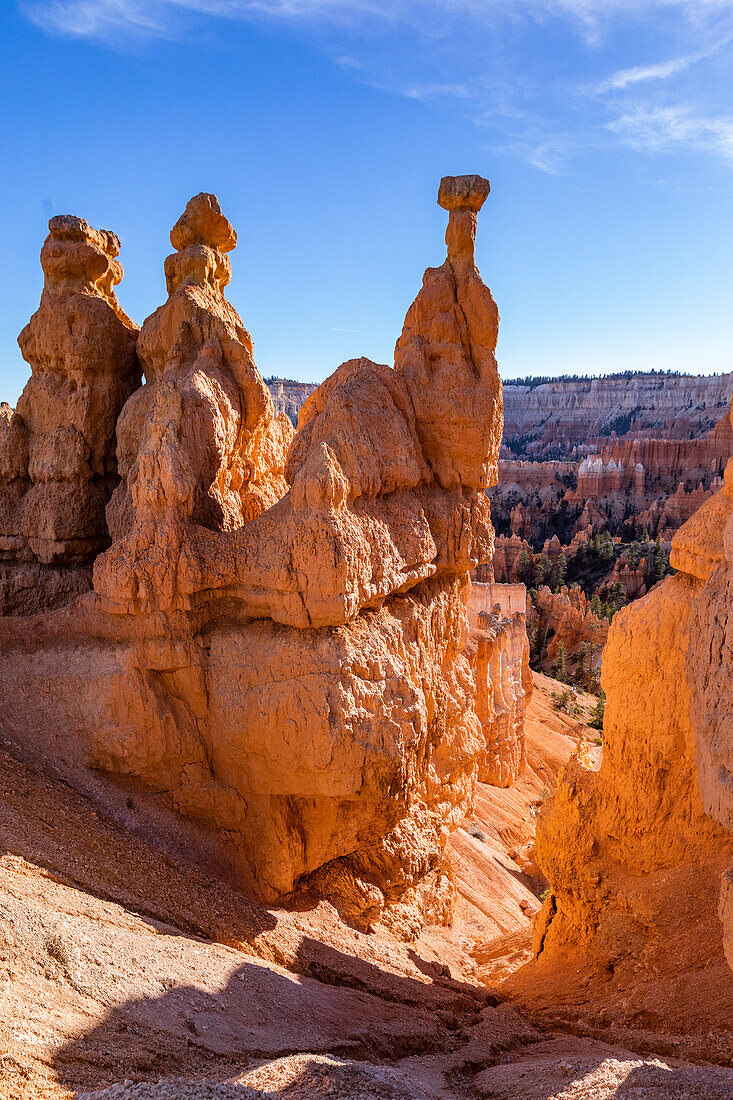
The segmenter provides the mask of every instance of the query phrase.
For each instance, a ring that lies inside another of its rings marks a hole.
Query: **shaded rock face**
[[[733,639],[733,459],[726,469],[724,486],[718,496],[707,503],[680,534],[688,533],[676,556],[690,568],[694,568],[705,584],[693,610],[691,640],[687,657],[687,678],[691,693],[691,720],[695,737],[697,773],[704,807],[712,818],[733,834]],[[729,964],[733,967],[733,862],[722,876],[720,912],[724,933],[724,947]]]
[[[540,964],[552,966],[569,948],[582,947],[617,979],[625,973],[627,982],[659,979],[659,970],[678,957],[700,955],[694,967],[710,972],[720,967],[723,947],[716,903],[719,880],[733,853],[733,820],[728,769],[731,761],[731,628],[733,604],[731,577],[731,515],[733,511],[733,465],[729,464],[724,488],[681,528],[673,541],[671,563],[678,571],[614,617],[604,651],[602,680],[607,699],[601,771],[591,770],[577,757],[562,774],[557,794],[538,821],[537,854],[552,886],[539,927]],[[730,871],[724,878],[721,909],[731,958]]]
[[[544,585],[539,588],[533,604],[532,612],[536,627],[544,641],[543,648],[546,652],[546,664],[549,672],[562,644],[567,656],[578,654],[584,644],[592,646],[593,656],[604,647],[608,634],[608,624],[605,619],[597,617],[590,608],[590,604],[585,594],[577,587],[569,588],[563,585],[559,592],[553,593],[548,586]]]
[[[526,587],[522,584],[483,583],[473,580],[469,600],[470,645],[467,650],[476,678],[476,710],[485,744],[479,759],[478,780],[494,786],[510,787],[523,772],[526,764],[525,713],[532,696],[533,685],[529,662],[529,646],[526,627]]]
[[[122,279],[118,238],[109,231],[95,230],[79,217],[56,216],[49,223],[50,232],[40,255],[45,278],[40,306],[18,339],[22,354],[33,370],[14,412],[6,405],[0,406],[0,614],[29,614],[60,606],[91,587],[91,562],[109,542],[104,508],[118,480],[115,456],[115,424],[124,403],[140,382],[141,374],[136,352],[137,328],[119,307],[113,288]]]
[[[441,862],[445,842],[468,808],[485,742],[475,708],[475,679],[466,653],[468,572],[493,554],[486,488],[495,478],[502,422],[501,389],[494,356],[499,315],[472,259],[477,214],[489,185],[478,177],[458,177],[443,184],[439,200],[449,211],[446,263],[427,272],[397,345],[394,369],[362,359],[344,364],[310,396],[300,413],[298,434],[275,409],[251,357],[251,340],[223,295],[235,236],[213,196],[196,196],[170,236],[176,253],[166,261],[169,300],[144,323],[138,346],[147,384],[133,394],[118,419],[117,457],[123,480],[107,507],[113,545],[94,562],[94,592],[64,610],[31,622],[0,620],[4,693],[0,721],[25,747],[60,761],[69,780],[113,805],[118,788],[133,793],[140,829],[213,868],[262,901],[312,894],[330,898],[357,926],[368,927],[389,907],[400,908],[401,927],[415,927],[424,908],[448,913],[451,889]],[[33,684],[33,706],[17,706]]]

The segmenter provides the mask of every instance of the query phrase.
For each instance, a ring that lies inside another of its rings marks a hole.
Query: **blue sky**
[[[425,267],[442,262],[445,215],[434,202],[441,175],[481,172],[493,185],[479,222],[478,263],[502,313],[499,358],[503,376],[656,367],[707,373],[733,369],[733,79],[733,0],[228,0],[4,0],[0,75],[4,152],[1,167],[5,214],[0,312],[0,398],[14,403],[28,375],[15,339],[37,305],[42,282],[38,256],[50,214],[69,212],[119,233],[125,270],[119,299],[138,324],[163,301],[168,232],[193,192],[214,190],[239,234],[229,295],[252,334],[260,371],[318,382],[346,358],[362,354],[387,362]]]

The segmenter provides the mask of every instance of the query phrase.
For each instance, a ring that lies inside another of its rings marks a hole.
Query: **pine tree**
[[[551,583],[553,592],[558,592],[565,582],[567,574],[567,560],[565,554],[561,552],[552,570],[551,579]]]
[[[526,548],[522,548],[517,564],[517,574],[520,582],[528,585],[531,580],[531,557]]]
[[[655,552],[654,577],[654,584],[661,580],[666,576],[668,570],[669,554],[664,548],[662,543],[661,534],[658,534],[656,541]]]
[[[612,539],[610,534],[608,531],[604,531],[601,536],[600,541],[600,556],[602,561],[609,563],[614,559],[614,548]]]
[[[545,583],[552,572],[552,564],[551,560],[547,554],[541,553],[536,562],[534,572],[534,582],[538,587]]]
[[[552,672],[553,678],[562,682],[567,682],[566,654],[564,644],[561,640],[558,645],[557,652],[552,664]]]
[[[584,684],[587,690],[589,690],[592,673],[592,662],[593,648],[591,642],[587,641],[581,644],[578,655],[578,670],[576,682],[579,686]]]

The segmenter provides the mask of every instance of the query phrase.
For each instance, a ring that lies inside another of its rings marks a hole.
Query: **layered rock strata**
[[[91,587],[91,563],[109,542],[104,508],[118,480],[115,452],[115,424],[124,403],[140,383],[141,373],[136,352],[137,329],[118,304],[113,288],[122,279],[118,238],[107,230],[95,230],[80,218],[60,215],[49,220],[49,235],[40,254],[45,280],[39,308],[19,337],[20,350],[33,371],[14,412],[8,405],[0,405],[0,614],[28,614],[60,606]]]
[[[505,394],[506,408],[505,440],[516,454],[521,449],[537,457],[557,458],[591,439],[619,438],[665,440],[698,440],[711,431],[724,415],[733,395],[733,374],[710,376],[647,374],[622,374],[596,378],[580,378],[549,381],[539,385],[507,385]]]
[[[301,383],[288,379],[273,378],[265,380],[270,391],[277,415],[284,412],[295,426],[297,424],[299,410],[318,385],[311,383]]]
[[[301,413],[296,437],[284,415],[278,417],[252,360],[250,339],[224,295],[234,234],[213,196],[196,196],[170,236],[177,253],[166,261],[169,299],[144,325],[138,343],[147,383],[131,397],[118,419],[118,460],[123,479],[107,510],[114,544],[94,562],[94,593],[59,612],[31,620],[1,621],[3,693],[0,723],[20,743],[56,760],[69,779],[103,799],[112,813],[134,803],[137,827],[214,869],[261,901],[315,894],[331,898],[345,916],[365,928],[398,902],[418,920],[421,906],[449,907],[449,885],[442,869],[442,847],[469,807],[484,741],[475,709],[475,681],[466,655],[468,570],[490,559],[494,545],[485,488],[495,480],[502,421],[501,388],[494,357],[499,315],[472,258],[477,215],[489,188],[479,176],[444,179],[438,200],[449,212],[446,262],[427,271],[396,348],[394,369],[359,359],[345,364],[312,394]]]

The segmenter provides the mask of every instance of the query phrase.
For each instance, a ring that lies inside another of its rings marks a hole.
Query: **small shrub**
[[[556,710],[569,714],[571,713],[571,709],[574,705],[572,692],[569,688],[559,692],[552,692],[553,704]]]
[[[597,700],[589,721],[590,726],[602,732],[604,724],[606,698],[605,693],[602,688],[600,688]]]
[[[487,839],[487,834],[475,824],[474,824],[469,831],[469,835],[474,838],[484,843],[485,843]]]
[[[64,970],[68,973],[72,967],[73,961],[71,953],[66,943],[61,935],[55,931],[46,936],[44,945],[48,955],[62,966]]]

